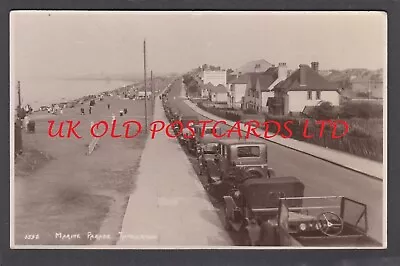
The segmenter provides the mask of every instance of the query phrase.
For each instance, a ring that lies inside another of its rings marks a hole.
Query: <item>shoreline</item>
[[[35,111],[39,110],[42,106],[46,106],[50,107],[53,105],[69,104],[70,105],[82,101],[87,101],[90,97],[103,95],[109,93],[117,93],[127,88],[130,88],[138,86],[144,82],[138,82],[130,81],[128,85],[122,86],[111,86],[107,88],[94,92],[88,92],[78,95],[80,96],[63,97],[59,96],[52,99],[46,100],[27,100],[23,99],[22,106],[30,105],[33,109]],[[80,82],[78,81],[86,82],[90,81],[97,82],[102,81],[106,82],[106,80],[96,79],[77,80],[71,79],[56,79],[56,81],[67,81],[65,82],[71,81]],[[11,104],[12,109],[17,108],[18,103],[13,103],[15,104]],[[22,83],[21,87],[22,93],[22,99],[23,97],[23,89],[24,85]],[[17,94],[14,98],[15,102],[17,99]]]

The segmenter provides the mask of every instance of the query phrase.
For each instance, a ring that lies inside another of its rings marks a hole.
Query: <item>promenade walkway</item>
[[[267,140],[281,145],[286,147],[321,159],[357,172],[376,178],[380,180],[384,180],[384,171],[383,164],[378,162],[356,156],[343,152],[296,140],[292,139],[285,139],[279,136],[274,137]],[[210,113],[205,111],[189,100],[185,100],[185,103],[192,109],[199,114],[211,120],[223,120],[223,119]],[[235,123],[231,121],[227,121],[225,122],[232,127]],[[260,129],[256,131],[263,136],[264,135],[264,131]],[[246,128],[244,124],[240,124],[242,128]]]
[[[131,194],[126,211],[117,245],[126,246],[132,246],[143,248],[167,247],[214,246],[224,246],[231,245],[230,237],[224,230],[217,212],[208,199],[207,195],[183,150],[175,139],[170,139],[164,134],[158,133],[153,140],[149,135],[141,160],[136,187]],[[162,120],[167,122],[163,110],[161,101],[156,98],[154,120]]]

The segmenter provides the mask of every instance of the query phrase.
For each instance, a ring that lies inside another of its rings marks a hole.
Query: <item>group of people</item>
[[[85,115],[85,108],[82,107],[80,110],[81,110],[81,115]],[[89,110],[88,108],[89,112],[90,115],[92,112],[92,106],[89,106]]]
[[[120,113],[120,116],[126,115],[128,113],[128,109],[126,108],[122,109],[124,110],[120,110],[119,115]],[[83,107],[79,110],[81,110],[81,115],[85,115],[85,108]],[[92,106],[89,106],[89,110],[88,108],[89,114],[92,114]],[[109,111],[111,107],[111,106],[108,102],[107,107]]]

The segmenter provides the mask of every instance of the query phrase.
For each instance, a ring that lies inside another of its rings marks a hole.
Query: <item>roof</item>
[[[241,75],[235,79],[230,81],[231,84],[247,84],[249,80],[250,76],[249,74],[243,74],[245,75]]]
[[[245,181],[244,181],[243,185],[250,185],[269,184],[280,184],[285,183],[283,184],[292,183],[301,183],[301,182],[298,178],[291,176],[283,176],[285,177],[273,178],[262,178],[258,179],[258,178],[253,179],[249,179]]]
[[[244,144],[266,144],[266,142],[265,141],[257,140],[247,140],[243,138],[239,139],[240,138],[221,138],[223,139],[219,139],[218,142],[223,144],[226,145]]]
[[[234,80],[238,77],[236,75],[228,74],[227,75],[227,83],[232,83],[230,82]]]
[[[255,85],[258,80],[260,83],[261,91],[264,92],[268,91],[268,89],[278,77],[278,67],[270,67],[268,70],[262,73],[254,73],[250,74],[252,77],[252,82],[253,86]]]
[[[202,90],[207,89],[205,90],[210,90],[215,86],[210,82],[206,83],[208,84],[203,84],[201,87]]]
[[[210,90],[211,92],[216,93],[227,93],[227,91],[226,87],[220,84],[217,86],[212,86]]]
[[[289,91],[300,91],[313,90],[334,91],[338,91],[338,88],[336,84],[328,81],[325,78],[315,71],[308,65],[304,65],[305,77],[305,86],[300,86],[300,69],[298,69],[291,74],[286,80],[280,82],[274,87],[274,91],[278,90]]]

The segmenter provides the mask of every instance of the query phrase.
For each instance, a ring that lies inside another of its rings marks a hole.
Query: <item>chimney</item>
[[[300,65],[299,66],[300,82],[300,86],[306,86],[306,69],[307,65],[302,64]]]
[[[286,63],[279,63],[278,66],[278,79],[282,80],[286,79],[288,75],[288,71],[287,68]]]
[[[317,62],[311,62],[311,67],[314,71],[318,72],[319,70],[319,63]]]

